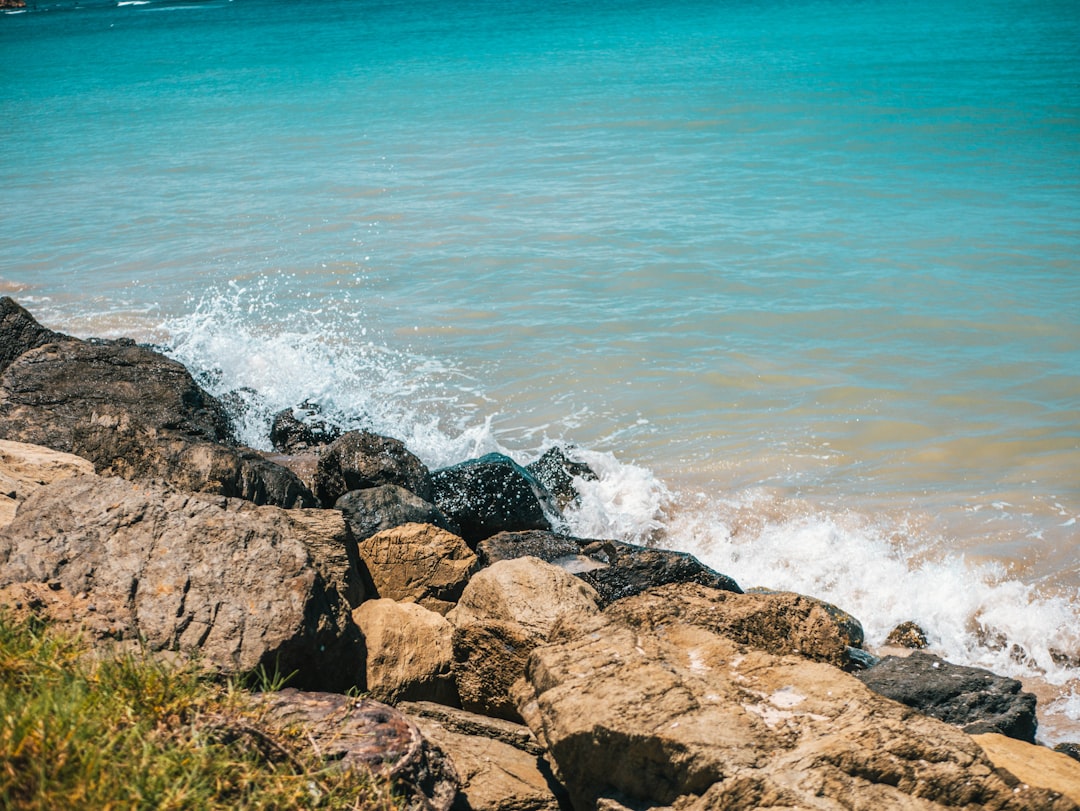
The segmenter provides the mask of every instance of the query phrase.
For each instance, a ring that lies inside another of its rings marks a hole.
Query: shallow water
[[[537,3],[173,2],[42,4],[24,14],[0,16],[0,48],[7,58],[0,108],[14,143],[0,158],[0,286],[51,326],[81,335],[130,335],[165,344],[218,394],[245,386],[258,392],[245,418],[245,441],[262,447],[272,412],[313,398],[338,419],[402,437],[432,467],[499,449],[527,462],[554,441],[571,442],[602,474],[570,521],[576,533],[646,539],[691,551],[744,584],[796,589],[828,598],[862,618],[873,646],[901,620],[918,620],[943,655],[1027,678],[1049,690],[1040,733],[1045,740],[1080,735],[1080,673],[1060,656],[1079,656],[1080,360],[1080,21],[1065,2],[825,2]]]

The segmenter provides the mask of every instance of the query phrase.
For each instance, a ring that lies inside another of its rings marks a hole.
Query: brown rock
[[[451,762],[439,747],[428,742],[413,721],[394,708],[370,699],[359,699],[332,693],[308,693],[288,689],[264,695],[264,723],[294,739],[309,740],[331,768],[363,770],[392,778],[405,796],[407,811],[448,811],[457,796],[460,780]]]
[[[577,810],[615,803],[637,808],[667,806],[698,811],[741,808],[836,809],[1076,809],[1074,802],[1051,791],[1020,786],[1006,773],[999,773],[974,741],[951,726],[919,714],[873,693],[855,678],[827,664],[752,649],[699,624],[630,622],[609,612],[580,622],[577,631],[532,651],[526,677],[515,689],[519,710],[555,762]]]
[[[459,597],[476,565],[476,557],[461,538],[443,529],[431,525],[410,523],[378,533],[359,542],[359,555],[372,580],[377,596],[395,600],[417,602],[444,615]]]
[[[92,603],[116,607],[117,636],[143,640],[147,649],[197,653],[204,662],[231,673],[263,668],[285,674],[297,671],[296,684],[341,689],[363,684],[362,639],[348,615],[349,573],[329,571],[348,557],[329,551],[346,544],[345,523],[335,514],[310,516],[234,499],[179,493],[151,483],[132,483],[120,479],[85,476],[45,485],[23,503],[14,521],[0,533],[0,586],[41,582],[75,596],[87,594]]]
[[[1042,746],[1024,742],[996,733],[985,733],[972,736],[995,766],[1005,769],[1025,784],[1055,791],[1068,797],[1080,805],[1080,763],[1065,755]]]
[[[527,727],[433,704],[417,703],[397,706],[413,719],[425,737],[447,753],[461,779],[461,795],[467,807],[473,811],[560,811],[559,797],[564,791],[554,778],[541,750]]]
[[[429,701],[457,706],[458,698],[452,672],[453,658],[452,635],[454,629],[444,617],[417,604],[401,603],[388,599],[378,599],[365,602],[352,611],[352,617],[363,634],[367,650],[366,667],[366,685],[372,698],[395,704],[400,701]]]
[[[512,685],[524,675],[529,653],[544,640],[515,622],[495,620],[479,620],[470,622],[453,631],[453,670],[462,707],[473,712],[518,723],[523,722],[511,694]]]
[[[324,506],[331,506],[347,492],[390,484],[402,487],[429,502],[433,499],[432,480],[427,467],[398,440],[365,431],[350,431],[332,442],[319,456],[315,478],[315,495]]]
[[[9,297],[5,296],[0,299],[0,372],[7,368],[17,357],[30,350],[51,343],[77,340],[68,336],[48,329],[39,324],[30,313]],[[24,8],[26,3],[18,0],[2,0],[8,5],[0,5],[0,8]]]
[[[899,647],[911,649],[925,649],[928,645],[928,641],[922,628],[917,624],[911,621],[906,621],[896,626],[888,635],[885,641],[885,646]]]
[[[94,468],[92,463],[81,457],[56,451],[40,446],[0,440],[0,528],[8,525],[14,517],[17,506],[39,487],[61,479],[93,474]]]

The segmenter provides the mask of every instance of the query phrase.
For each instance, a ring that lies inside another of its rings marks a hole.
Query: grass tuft
[[[149,658],[126,653],[100,659],[88,656],[88,648],[79,638],[55,632],[39,620],[18,620],[0,611],[0,809],[244,809],[318,808],[393,811],[401,806],[388,783],[369,776],[327,769],[314,753],[261,728],[255,703],[239,682],[215,683],[194,667],[170,667]],[[276,677],[262,677],[265,685],[281,684]]]

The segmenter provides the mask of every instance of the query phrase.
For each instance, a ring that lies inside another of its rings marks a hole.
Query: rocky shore
[[[432,472],[398,440],[359,430],[339,434],[300,409],[278,414],[271,431],[274,454],[242,447],[235,439],[227,410],[174,361],[129,340],[79,340],[45,328],[11,298],[2,298],[0,319],[0,607],[77,628],[103,648],[129,647],[170,660],[194,658],[212,673],[237,674],[265,670],[291,676],[288,689],[263,695],[268,732],[300,729],[330,762],[390,774],[416,809],[495,811],[694,809],[1080,809],[1080,761],[1035,744],[1035,700],[1017,681],[920,653],[879,659],[865,651],[858,619],[809,595],[749,590],[686,554],[607,539],[579,539],[565,533],[560,510],[576,496],[574,481],[594,474],[557,447],[526,467],[495,454]],[[919,628],[905,628],[895,638],[918,648]]]

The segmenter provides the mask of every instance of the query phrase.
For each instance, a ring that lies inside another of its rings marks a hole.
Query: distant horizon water
[[[547,3],[226,0],[33,3],[26,12],[0,14],[0,43],[7,67],[0,108],[10,136],[0,167],[0,288],[55,330],[152,342],[189,366],[212,393],[240,392],[243,441],[264,449],[272,413],[311,400],[339,423],[398,436],[432,468],[497,450],[527,463],[553,444],[566,444],[601,474],[568,517],[574,534],[655,543],[691,552],[744,585],[796,590],[827,599],[859,617],[874,649],[897,623],[913,619],[927,631],[934,653],[1022,678],[1040,692],[1040,741],[1080,739],[1080,59],[1080,16],[1057,0],[705,2]]]

